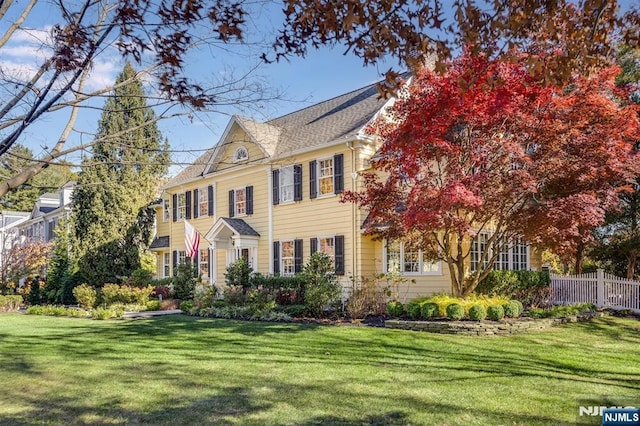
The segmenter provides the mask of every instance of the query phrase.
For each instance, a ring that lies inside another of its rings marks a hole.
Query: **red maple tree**
[[[453,293],[462,296],[469,294],[493,267],[495,261],[520,238],[540,246],[575,255],[588,238],[586,230],[602,222],[605,210],[616,198],[617,193],[633,180],[638,168],[634,148],[640,126],[635,105],[625,102],[625,94],[613,84],[617,68],[609,68],[589,78],[575,77],[570,85],[561,88],[543,85],[520,64],[491,61],[478,56],[464,55],[451,63],[446,73],[439,74],[427,69],[420,70],[390,109],[369,126],[369,132],[378,136],[383,144],[372,162],[373,170],[363,173],[364,189],[358,193],[348,192],[343,198],[368,210],[365,233],[390,240],[399,240],[422,249],[427,258],[444,261],[448,265]]]

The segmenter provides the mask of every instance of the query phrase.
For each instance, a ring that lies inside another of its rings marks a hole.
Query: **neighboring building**
[[[362,182],[358,173],[369,168],[369,160],[379,148],[374,139],[366,136],[363,130],[386,104],[378,95],[376,85],[371,85],[261,124],[236,116],[232,117],[219,142],[165,185],[161,201],[155,204],[157,215],[157,236],[150,247],[158,256],[158,277],[170,277],[179,263],[185,260],[185,219],[203,236],[196,262],[202,277],[212,284],[223,285],[226,266],[240,257],[246,258],[254,271],[266,274],[292,275],[298,273],[314,251],[324,251],[333,258],[343,287],[348,291],[354,278],[370,278],[383,272],[398,272],[408,279],[400,286],[399,297],[404,300],[417,296],[450,291],[449,270],[440,262],[432,263],[425,259],[420,251],[411,250],[400,242],[375,241],[361,232],[361,226],[367,215],[353,204],[340,202],[340,194],[345,190],[358,191]],[[504,267],[531,268],[529,249],[523,245],[515,257],[508,255],[504,258]]]
[[[0,269],[4,262],[5,252],[11,249],[17,241],[20,235],[18,226],[29,219],[31,213],[27,212],[7,211],[2,211],[0,214]]]
[[[76,181],[69,181],[54,193],[45,193],[37,199],[29,218],[17,226],[20,231],[20,235],[24,236],[29,241],[40,241],[49,242],[55,239],[55,229],[61,220],[68,219],[71,213],[71,196],[76,185]]]

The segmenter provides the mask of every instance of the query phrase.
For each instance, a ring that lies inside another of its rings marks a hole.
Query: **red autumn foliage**
[[[358,193],[346,193],[344,199],[358,204],[369,211],[366,232],[379,238],[401,239],[421,247],[428,257],[445,261],[450,271],[453,292],[459,295],[469,294],[491,269],[500,252],[507,249],[509,242],[519,237],[542,247],[549,247],[564,254],[575,254],[588,238],[586,231],[602,222],[605,210],[616,198],[617,193],[632,181],[638,170],[634,148],[639,128],[637,106],[623,101],[627,95],[615,87],[614,78],[619,69],[609,68],[589,78],[576,77],[569,86],[561,88],[541,84],[521,64],[494,61],[465,55],[451,63],[443,76],[427,69],[420,70],[390,110],[369,126],[369,132],[380,137],[382,145],[373,162],[373,170],[364,174],[364,189]],[[477,271],[469,268],[470,247],[481,231],[490,231],[487,249],[482,252]]]

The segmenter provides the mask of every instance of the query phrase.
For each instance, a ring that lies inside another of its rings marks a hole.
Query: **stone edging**
[[[539,330],[565,323],[590,321],[592,318],[605,316],[605,312],[594,312],[559,318],[551,318],[539,319],[527,318],[507,319],[499,321],[422,321],[400,320],[385,320],[385,328],[391,328],[445,334],[472,335],[501,335],[516,334],[532,330]]]

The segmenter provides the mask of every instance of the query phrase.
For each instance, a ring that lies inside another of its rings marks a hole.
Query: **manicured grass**
[[[581,398],[596,398],[603,395],[637,398],[640,393],[640,321],[608,318],[510,337],[467,337],[359,327],[342,327],[225,321],[173,315],[151,319],[103,321],[4,314],[0,315],[0,424],[129,424],[314,425],[318,424],[505,425],[575,425]]]

